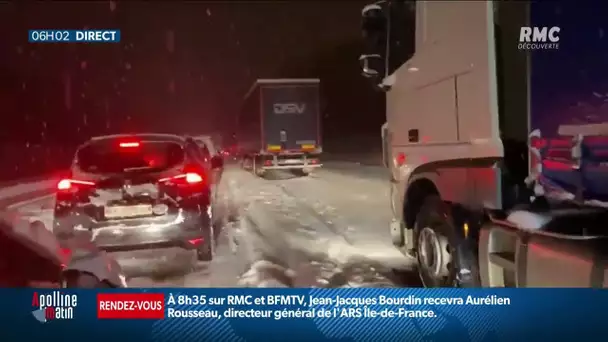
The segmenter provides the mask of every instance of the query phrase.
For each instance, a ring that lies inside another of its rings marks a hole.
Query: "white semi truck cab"
[[[608,287],[606,223],[608,202],[608,82],[608,68],[600,57],[608,54],[606,44],[600,42],[608,6],[576,6],[571,2],[423,1],[387,0],[367,5],[362,11],[362,26],[366,51],[360,58],[363,73],[376,90],[386,92],[386,123],[382,129],[385,166],[391,170],[391,201],[394,219],[390,227],[394,245],[404,253],[417,258],[420,277],[426,287],[497,287]]]

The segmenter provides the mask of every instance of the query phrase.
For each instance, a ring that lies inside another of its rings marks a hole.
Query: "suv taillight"
[[[57,190],[64,191],[70,190],[75,186],[83,185],[86,186],[94,186],[95,184],[96,183],[85,181],[76,180],[68,179],[63,179],[58,182],[57,186]]]
[[[186,173],[185,177],[187,183],[192,184],[199,183],[203,181],[203,179],[199,174],[195,173]]]
[[[189,172],[175,176],[167,178],[160,179],[159,182],[163,183],[170,182],[181,182],[183,181],[188,184],[196,184],[201,183],[203,182],[203,178],[200,174],[192,172]]]
[[[138,142],[122,142],[118,145],[122,148],[135,148],[140,147],[140,143]]]

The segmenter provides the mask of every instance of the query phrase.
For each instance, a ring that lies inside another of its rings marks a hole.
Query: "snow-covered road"
[[[134,277],[130,281],[130,286],[193,287],[276,286],[317,287],[366,286],[419,286],[416,276],[396,278],[390,270],[394,268],[411,269],[412,262],[392,247],[387,229],[390,218],[387,174],[383,168],[349,163],[330,162],[309,177],[296,177],[289,173],[278,172],[261,179],[236,167],[228,167],[225,171],[219,193],[221,213],[230,213],[239,219],[226,223],[220,235],[215,258],[211,263],[199,263],[192,269],[188,261],[178,257],[137,254],[136,260],[132,254],[125,262]],[[48,196],[19,204],[15,209],[25,216],[42,221],[50,227],[52,216],[53,198]]]

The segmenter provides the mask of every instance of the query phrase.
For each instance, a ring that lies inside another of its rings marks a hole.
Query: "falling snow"
[[[171,80],[168,85],[168,90],[170,93],[174,93],[175,91],[175,81],[173,80]]]
[[[304,51],[325,50],[332,42],[318,43],[330,28],[337,36],[350,34],[351,27],[308,27],[296,23],[277,33],[286,37],[267,37],[269,31],[261,28],[275,19],[284,20],[273,15],[264,17],[251,10],[229,10],[220,2],[194,4],[174,18],[163,6],[118,5],[118,1],[108,1],[92,7],[76,2],[56,13],[49,7],[39,11],[40,20],[50,27],[70,27],[87,29],[118,28],[123,32],[121,44],[52,44],[45,45],[23,44],[21,35],[5,41],[12,45],[2,46],[9,53],[9,78],[13,93],[8,92],[13,102],[7,111],[17,113],[11,120],[10,138],[19,144],[10,155],[0,151],[5,158],[16,163],[14,169],[33,169],[28,162],[33,158],[39,161],[50,155],[49,165],[63,165],[69,161],[75,147],[90,136],[117,132],[135,127],[142,129],[165,129],[163,114],[168,111],[189,115],[172,119],[173,127],[191,128],[193,122],[201,123],[201,113],[215,113],[212,120],[206,120],[211,129],[224,129],[224,118],[234,116],[239,109],[239,100],[255,78],[289,73],[289,69],[306,69],[316,61],[307,61],[285,42],[298,41]],[[21,24],[16,17],[6,19],[16,27]],[[126,23],[123,18],[136,18],[137,24]],[[12,178],[14,174],[3,172],[1,177]],[[318,13],[318,9],[309,9],[309,13]],[[28,152],[22,151],[26,140]],[[353,27],[357,26],[358,18],[353,20]],[[31,146],[42,146],[39,152]],[[263,40],[257,31],[264,32]]]
[[[173,53],[175,49],[175,32],[172,30],[170,30],[166,32],[166,48],[169,53]]]

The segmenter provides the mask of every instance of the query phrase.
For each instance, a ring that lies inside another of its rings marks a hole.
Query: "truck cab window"
[[[416,1],[406,0],[396,0],[389,3],[389,36],[388,41],[389,43],[388,74],[394,73],[398,68],[411,59],[415,52],[416,46]]]

